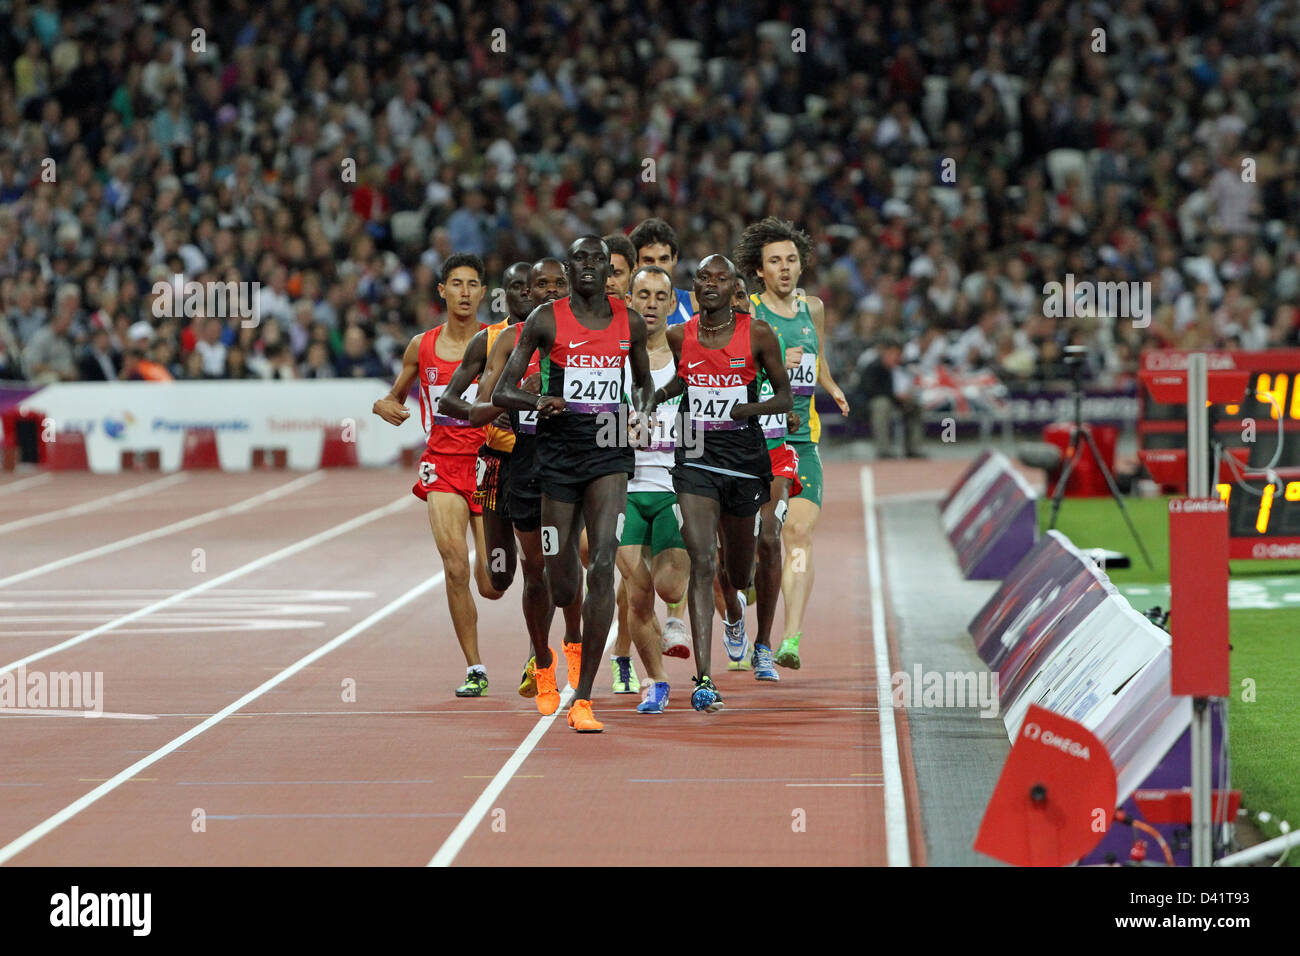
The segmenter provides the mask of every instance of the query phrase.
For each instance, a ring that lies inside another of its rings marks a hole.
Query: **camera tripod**
[[[1153,563],[1137,530],[1130,517],[1113,476],[1106,464],[1089,429],[1083,425],[1081,406],[1082,396],[1081,365],[1075,365],[1073,379],[1073,419],[1068,447],[1065,455],[1064,466],[1053,491],[1049,523],[1049,529],[1055,529],[1058,515],[1070,477],[1079,459],[1080,441],[1086,442],[1098,467],[1106,481],[1111,495],[1118,506],[1126,524],[1137,544],[1148,567],[1153,569]]]

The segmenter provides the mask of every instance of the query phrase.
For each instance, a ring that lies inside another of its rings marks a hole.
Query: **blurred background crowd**
[[[706,253],[729,251],[745,224],[768,214],[795,221],[817,247],[801,284],[826,302],[828,361],[851,397],[881,342],[896,341],[912,370],[992,375],[1008,385],[1040,389],[1064,378],[1063,346],[1089,345],[1088,380],[1111,388],[1131,383],[1139,350],[1151,346],[1265,348],[1300,344],[1300,3],[1191,0],[880,3],[852,0],[701,5],[685,0],[502,2],[236,0],[140,3],[0,0],[0,377],[26,381],[391,376],[408,336],[442,321],[437,271],[453,250],[481,254],[494,286],[508,263],[561,253],[575,235],[629,230],[647,216],[664,217],[680,236],[679,287]],[[191,282],[260,282],[258,326],[244,329],[239,316],[158,317],[152,287],[178,273]],[[1151,283],[1150,325],[1101,310],[1075,317],[1044,316],[1044,284],[1074,281]]]

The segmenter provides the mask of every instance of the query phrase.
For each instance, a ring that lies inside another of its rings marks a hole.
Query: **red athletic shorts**
[[[426,501],[430,492],[459,494],[469,505],[470,513],[474,515],[482,514],[482,507],[473,501],[477,487],[477,454],[436,454],[426,447],[418,466],[417,479],[412,490],[415,496]]]
[[[799,466],[799,456],[793,447],[787,443],[774,448],[769,448],[769,454],[773,478],[787,478],[791,480],[791,486],[789,492],[789,497],[796,497],[802,489],[798,474]]]

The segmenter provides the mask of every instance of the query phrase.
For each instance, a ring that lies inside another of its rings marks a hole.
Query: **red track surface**
[[[62,474],[6,495],[12,476],[0,480],[0,668],[399,500],[404,503],[376,519],[27,664],[27,670],[103,672],[105,717],[0,715],[0,847],[7,847],[63,810],[441,570],[421,504],[409,494],[410,476],[396,470],[322,472],[290,495],[11,583],[11,576],[245,500],[303,477],[289,473],[191,474],[175,485],[104,508],[7,531],[6,523],[101,499],[160,477]],[[488,699],[456,700],[451,691],[464,675],[440,583],[162,757],[2,859],[21,865],[426,864],[540,721],[534,705],[514,692],[526,648],[517,584],[498,603],[478,599],[481,648],[493,682]],[[453,858],[456,864],[880,864],[885,862],[882,774],[859,465],[827,466],[827,500],[815,541],[816,583],[804,627],[803,668],[774,685],[757,684],[748,672],[714,672],[728,709],[712,717],[689,708],[691,662],[668,661],[673,700],[663,716],[636,715],[637,697],[610,694],[607,664],[598,680],[594,707],[606,733],[582,737],[552,720]],[[947,488],[964,464],[955,462],[874,465],[877,495]],[[899,726],[914,862],[921,862],[904,721]],[[355,702],[343,700],[347,681],[355,681]],[[207,829],[195,833],[200,809]]]

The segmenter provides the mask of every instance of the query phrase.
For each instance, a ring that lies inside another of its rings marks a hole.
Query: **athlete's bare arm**
[[[405,408],[405,401],[412,385],[418,376],[419,350],[424,332],[412,337],[404,352],[402,367],[390,392],[372,405],[372,412],[391,424],[399,427],[410,415],[410,411]]]
[[[793,399],[780,345],[776,335],[765,322],[751,323],[751,344],[756,365],[765,372],[773,388],[774,395],[764,402],[741,403],[732,408],[731,415],[734,421],[754,416],[772,415],[792,411]]]
[[[470,409],[468,419],[473,426],[480,426],[489,423],[504,410],[491,403],[492,393],[513,349],[510,339],[504,334],[497,337],[479,379],[478,399]]]
[[[523,411],[536,409],[542,418],[562,412],[565,406],[564,398],[557,396],[538,396],[517,384],[526,370],[533,352],[538,351],[544,356],[548,356],[555,340],[555,319],[552,304],[548,302],[537,307],[524,322],[518,341],[492,390],[491,401],[497,408]]]
[[[684,339],[684,326],[679,324],[668,328],[666,332],[666,339],[673,356],[673,362],[675,371],[680,365],[682,344]],[[662,403],[682,394],[685,389],[685,383],[676,373],[671,381],[657,392],[658,403]]]
[[[444,415],[463,420],[469,420],[470,406],[461,395],[482,372],[486,361],[487,346],[487,330],[484,329],[475,334],[466,348],[460,364],[453,374],[439,400],[439,411]]]
[[[825,312],[822,300],[817,296],[808,296],[806,299],[818,340],[818,360],[819,368],[817,381],[835,401],[842,414],[847,416],[850,409],[842,389],[835,383],[825,358],[824,319]]]
[[[647,334],[644,319],[635,309],[627,308],[630,337],[630,345],[628,358],[633,386],[631,397],[632,406],[635,411],[646,416],[653,414],[656,403],[653,384],[646,347]]]

